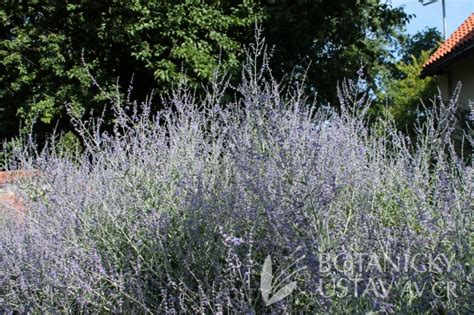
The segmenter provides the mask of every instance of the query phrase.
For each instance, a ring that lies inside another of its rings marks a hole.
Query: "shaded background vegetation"
[[[297,77],[306,73],[307,91],[317,97],[319,104],[337,104],[335,90],[339,80],[363,74],[367,90],[380,97],[379,108],[373,112],[377,115],[386,104],[394,104],[390,111],[401,127],[412,123],[415,105],[421,97],[427,98],[432,95],[434,87],[432,79],[419,80],[417,73],[426,55],[422,51],[431,50],[440,39],[437,31],[429,30],[410,38],[402,30],[411,17],[400,9],[378,1],[305,1],[261,0],[225,1],[205,0],[162,1],[125,1],[121,0],[87,1],[6,0],[0,3],[0,139],[11,139],[19,134],[20,129],[28,129],[34,121],[36,135],[49,134],[55,127],[62,133],[72,130],[65,108],[69,102],[78,114],[101,113],[105,107],[107,116],[108,95],[117,89],[125,96],[130,85],[134,87],[131,97],[142,102],[152,90],[159,95],[168,91],[174,85],[183,80],[195,85],[208,82],[218,64],[221,70],[236,75],[243,57],[243,46],[252,41],[255,23],[261,24],[268,43],[274,47],[272,65],[278,79],[288,79],[290,73]],[[90,74],[95,78],[102,88],[98,88]]]

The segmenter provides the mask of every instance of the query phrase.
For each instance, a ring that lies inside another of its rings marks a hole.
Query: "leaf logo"
[[[294,281],[284,286],[280,289],[270,298],[273,288],[273,275],[271,255],[268,255],[265,260],[262,268],[261,277],[260,289],[261,289],[263,299],[267,307],[268,306],[279,301],[280,301],[292,293],[292,292],[296,287],[296,282]],[[281,287],[282,283],[280,282],[275,285],[275,289]]]

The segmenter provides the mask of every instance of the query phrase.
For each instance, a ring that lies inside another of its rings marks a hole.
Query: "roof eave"
[[[449,54],[429,65],[424,67],[420,75],[421,78],[424,78],[428,76],[432,76],[444,72],[445,68],[458,59],[466,56],[474,51],[474,41],[454,52]]]

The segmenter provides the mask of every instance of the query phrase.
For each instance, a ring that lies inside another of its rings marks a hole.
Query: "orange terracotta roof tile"
[[[427,61],[423,66],[423,69],[441,60],[464,47],[469,44],[474,43],[474,13],[472,13],[456,30],[430,57]]]

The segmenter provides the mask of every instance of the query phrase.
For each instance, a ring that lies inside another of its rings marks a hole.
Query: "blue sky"
[[[387,0],[387,2],[391,2],[393,6],[397,7],[399,6],[403,6],[405,11],[410,14],[415,14],[407,28],[407,30],[411,35],[427,27],[436,27],[442,35],[443,30],[442,17],[442,9],[441,0],[428,6],[424,6],[417,0]],[[459,25],[471,14],[474,12],[474,0],[445,0],[446,5],[447,27],[447,36],[454,32]]]

